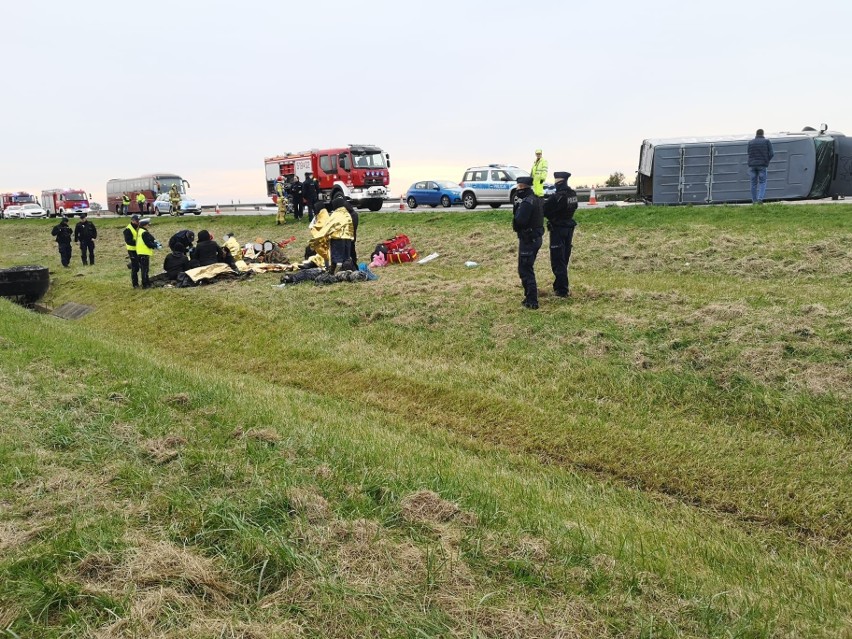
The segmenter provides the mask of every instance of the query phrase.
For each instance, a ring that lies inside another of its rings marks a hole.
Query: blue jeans
[[[749,167],[749,171],[751,186],[751,194],[752,202],[763,202],[765,196],[767,179],[767,167]]]

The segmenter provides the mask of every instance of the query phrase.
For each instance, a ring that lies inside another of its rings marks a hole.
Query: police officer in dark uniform
[[[293,203],[293,211],[294,219],[298,220],[302,219],[304,206],[302,198],[303,198],[303,185],[297,174],[289,188],[289,192]]]
[[[308,171],[302,188],[303,197],[308,207],[309,216],[313,219],[313,214],[314,206],[319,198],[319,183],[313,176],[312,172]],[[301,218],[302,210],[299,210],[299,219]]]
[[[68,218],[63,216],[59,223],[52,229],[52,235],[57,243],[62,265],[65,269],[69,267],[72,254],[72,236],[73,232],[68,223]]]
[[[79,243],[83,265],[95,265],[95,256],[94,254],[95,244],[94,240],[97,239],[97,230],[93,222],[89,221],[85,211],[80,214],[80,220],[76,225],[74,231],[74,241]]]
[[[551,269],[554,275],[553,289],[557,297],[566,297],[570,295],[568,272],[568,267],[571,253],[573,236],[576,223],[573,218],[578,205],[576,192],[566,183],[571,174],[568,172],[555,172],[553,176],[556,180],[555,193],[545,200],[543,206],[543,215],[548,220],[547,227],[550,234],[550,257]]]
[[[531,187],[533,182],[533,177],[522,176],[517,178],[517,188],[515,200],[513,206],[513,229],[516,233],[519,241],[518,260],[518,271],[524,290],[524,297],[523,306],[530,309],[539,309],[537,286],[534,269],[534,265],[538,252],[541,247],[544,230],[543,225],[544,221],[541,200],[536,196]]]

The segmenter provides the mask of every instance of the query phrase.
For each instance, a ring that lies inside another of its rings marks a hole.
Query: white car
[[[471,167],[467,169],[460,184],[462,201],[466,209],[473,209],[480,203],[485,203],[496,209],[505,204],[513,204],[516,188],[516,178],[520,176],[530,176],[528,172],[512,165],[491,164],[486,166]]]
[[[12,206],[8,206],[3,212],[3,216],[8,219],[17,219],[22,217],[23,207],[18,205],[14,205]]]
[[[192,198],[184,194],[181,194],[181,201],[179,211],[173,211],[170,199],[170,195],[167,192],[158,196],[152,205],[152,211],[158,215],[168,214],[177,215],[183,215],[187,213],[191,213],[196,215],[200,215],[202,211],[199,203]]]
[[[48,216],[46,210],[37,204],[24,204],[21,208],[21,213],[20,217],[25,218],[44,218]]]

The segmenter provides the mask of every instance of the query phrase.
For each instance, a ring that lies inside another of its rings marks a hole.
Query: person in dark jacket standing
[[[52,235],[57,243],[62,265],[65,269],[69,267],[72,254],[72,231],[68,223],[68,219],[63,216],[59,223],[52,229]]]
[[[578,206],[576,192],[567,183],[570,172],[554,172],[555,184],[555,193],[545,200],[543,206],[543,216],[548,220],[547,227],[550,234],[550,259],[551,269],[554,275],[553,291],[557,297],[568,297],[570,293],[568,273],[568,269],[571,253],[573,236],[576,224],[574,220],[574,213]]]
[[[131,271],[131,279],[133,288],[139,287],[139,275],[140,265],[137,252],[136,253],[137,240],[139,232],[139,224],[140,216],[136,214],[131,216],[130,222],[123,231],[124,240],[129,259],[129,267]]]
[[[768,167],[774,155],[773,147],[770,141],[764,137],[764,129],[757,129],[755,138],[748,143],[748,162],[751,190],[752,204],[762,204],[766,193]]]
[[[307,205],[309,213],[309,216],[313,217],[314,206],[319,198],[319,182],[313,177],[313,173],[309,171],[305,173],[306,178],[302,188],[303,200]],[[303,211],[301,208],[298,215],[300,220]]]
[[[97,230],[93,222],[87,220],[87,213],[83,212],[80,215],[80,221],[75,225],[74,234],[74,241],[79,243],[81,252],[81,256],[83,265],[95,265],[95,260],[94,250],[95,246],[94,240],[97,238]]]
[[[292,184],[290,185],[289,190],[292,202],[294,219],[299,220],[303,217],[303,186],[298,175],[296,175]]]
[[[524,291],[524,298],[522,305],[529,309],[539,309],[537,285],[534,269],[535,260],[542,244],[542,237],[544,232],[541,199],[536,196],[532,190],[533,178],[525,176],[517,177],[517,188],[515,201],[513,205],[513,229],[518,237],[518,272]]]

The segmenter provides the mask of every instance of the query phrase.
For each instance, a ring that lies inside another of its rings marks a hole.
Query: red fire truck
[[[88,214],[91,210],[89,203],[89,197],[85,191],[77,189],[52,189],[42,191],[41,197],[42,201],[42,207],[48,212],[49,217],[53,217],[66,215],[72,217],[84,212]]]
[[[375,145],[353,144],[346,147],[327,149],[312,149],[308,151],[265,158],[265,168],[267,193],[276,202],[275,184],[278,177],[282,175],[289,184],[296,175],[304,182],[306,172],[311,171],[319,183],[320,197],[325,200],[330,200],[339,195],[349,198],[353,206],[374,211],[380,210],[384,201],[389,198],[388,187],[390,179],[389,172],[390,162],[389,155]]]
[[[5,211],[6,208],[10,206],[18,206],[31,203],[36,204],[36,197],[26,192],[11,192],[9,193],[4,193],[0,194],[0,211]]]

